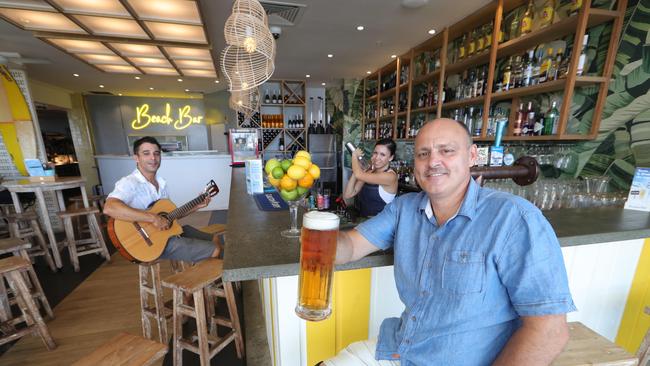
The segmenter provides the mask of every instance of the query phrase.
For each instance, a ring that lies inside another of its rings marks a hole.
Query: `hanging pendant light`
[[[234,110],[243,114],[245,119],[249,118],[258,111],[260,104],[260,99],[259,88],[255,87],[247,90],[239,91],[233,91],[230,96],[229,101],[230,108]]]
[[[266,25],[268,25],[268,18],[265,10],[261,4],[258,0],[237,0],[233,3],[232,12],[233,14],[237,13],[242,14],[247,14],[256,18],[263,22]]]
[[[256,87],[262,84],[272,77],[275,67],[273,59],[257,51],[250,53],[245,48],[236,46],[229,45],[222,51],[221,58],[221,67],[224,75],[228,81],[229,85],[229,91],[241,91]]]
[[[249,14],[241,13],[232,13],[226,21],[224,28],[224,34],[225,40],[228,45],[237,46],[243,48],[247,53],[259,52],[272,60],[275,56],[275,42],[271,33],[267,25],[257,18]]]

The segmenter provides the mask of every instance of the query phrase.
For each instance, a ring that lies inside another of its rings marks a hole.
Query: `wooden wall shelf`
[[[615,11],[591,7],[591,0],[584,0],[581,8],[577,15],[565,18],[545,27],[506,42],[498,43],[498,31],[492,31],[490,47],[474,55],[447,65],[449,48],[456,39],[488,23],[493,23],[493,30],[500,29],[506,13],[526,4],[527,0],[494,0],[467,17],[445,29],[429,39],[412,48],[409,52],[384,66],[364,79],[362,133],[368,130],[376,132],[373,139],[378,137],[379,124],[393,118],[393,137],[397,136],[398,121],[406,121],[406,130],[410,130],[412,124],[419,124],[423,114],[441,116],[443,111],[474,105],[482,106],[483,114],[482,136],[475,136],[475,141],[482,142],[494,141],[493,137],[487,135],[489,108],[496,102],[511,101],[510,121],[516,116],[515,110],[521,99],[543,93],[563,92],[557,135],[537,136],[512,136],[511,122],[503,141],[577,141],[594,139],[597,134],[622,28],[628,0],[618,0]],[[498,92],[491,90],[495,80],[497,60],[522,53],[541,44],[572,35],[574,47],[570,57],[567,77],[535,85]],[[415,86],[426,84],[437,86],[437,96],[442,96],[447,77],[487,63],[487,80],[484,95],[473,98],[452,101],[422,108],[412,108],[415,101],[424,90]],[[605,60],[602,76],[577,76],[578,60],[583,37],[587,29],[608,22],[614,22]],[[575,87],[593,86],[598,88],[598,92],[590,131],[584,135],[567,133],[566,128]],[[407,110],[396,114],[369,119],[365,118],[367,109],[371,104],[379,111],[381,101],[392,95],[396,110],[404,92],[407,96]],[[371,96],[367,95],[369,90],[379,90],[385,77],[396,71],[397,86]],[[429,68],[433,55],[439,55],[439,67],[435,71],[422,75],[415,76],[416,66]],[[407,82],[402,83],[401,71],[407,67],[409,71]],[[406,141],[413,139],[398,139]]]

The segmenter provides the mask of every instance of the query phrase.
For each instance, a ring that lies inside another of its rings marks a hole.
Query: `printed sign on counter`
[[[643,168],[639,167],[636,168],[634,177],[630,189],[625,207],[627,209],[646,211],[650,211],[650,168]]]

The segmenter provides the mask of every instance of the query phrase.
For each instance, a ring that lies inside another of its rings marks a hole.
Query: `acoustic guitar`
[[[108,234],[113,244],[120,254],[128,260],[137,263],[154,261],[161,256],[170,237],[182,234],[183,230],[177,219],[186,215],[194,208],[205,200],[209,196],[213,198],[220,190],[212,179],[207,185],[203,193],[185,204],[177,208],[173,202],[167,199],[158,200],[151,204],[147,211],[158,214],[169,221],[169,228],[165,230],[158,230],[152,223],[144,222],[127,221],[110,218],[107,225]]]

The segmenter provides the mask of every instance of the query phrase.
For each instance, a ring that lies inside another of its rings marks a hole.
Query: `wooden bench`
[[[125,333],[121,333],[110,340],[88,355],[74,363],[73,366],[140,366],[151,365],[165,355],[167,351],[166,345],[137,336]]]
[[[636,357],[628,353],[623,349],[587,327],[579,322],[572,322],[568,324],[569,326],[570,338],[568,343],[563,351],[555,360],[552,364],[554,366],[585,366],[589,365],[598,366],[636,366],[638,361]]]

